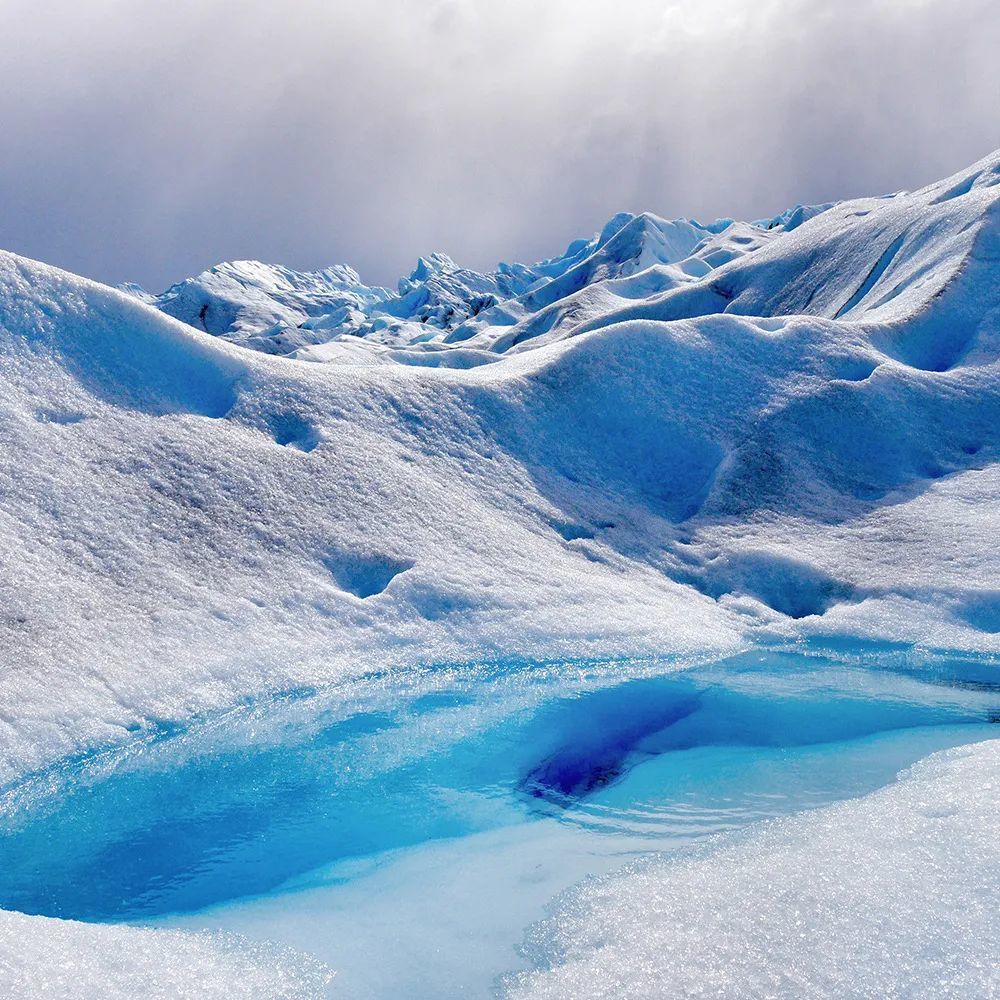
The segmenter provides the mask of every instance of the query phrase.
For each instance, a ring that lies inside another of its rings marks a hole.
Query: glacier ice
[[[324,993],[334,974],[315,960],[292,951],[243,940],[236,936],[89,924],[0,911],[0,985],[7,1000],[38,1000],[41,996],[69,1000],[134,1000],[138,997],[183,997],[258,1000],[269,997],[285,1000],[310,1000]]]
[[[769,220],[705,224],[626,213],[550,260],[478,273],[430,254],[394,290],[369,286],[344,265],[309,273],[253,262],[224,263],[155,297],[135,286],[115,290],[9,253],[0,253],[0,648],[0,783],[5,791],[62,760],[124,745],[170,725],[280,692],[317,690],[373,675],[401,679],[440,664],[668,656],[692,664],[760,645],[870,641],[995,658],[1000,651],[998,419],[1000,415],[1000,152],[922,190],[793,210]],[[511,988],[558,992],[577,972],[609,985],[627,969],[621,947],[558,959],[567,943],[551,925],[543,934],[552,969]],[[14,961],[18,938],[87,951],[104,931],[2,914],[0,961]],[[165,965],[190,946],[195,964],[250,962],[212,944],[107,929],[107,938]],[[660,900],[673,862],[595,889],[626,901]],[[583,893],[561,919],[592,943],[619,918]],[[959,795],[988,780],[994,760],[985,749],[947,765]],[[858,808],[910,823],[891,803],[920,786],[917,777]],[[691,860],[690,906],[714,892]],[[752,853],[741,856],[747,894],[755,871]],[[662,926],[649,924],[649,954],[660,948]],[[884,918],[909,912],[889,894]],[[974,822],[952,831],[974,847]],[[980,817],[970,797],[955,816]]]

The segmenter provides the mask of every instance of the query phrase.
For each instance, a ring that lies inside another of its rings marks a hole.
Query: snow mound
[[[0,980],[6,1000],[124,1000],[190,997],[225,1000],[315,1000],[326,995],[326,987],[334,975],[314,960],[285,949],[258,944],[231,935],[190,933],[90,924],[0,912]]]
[[[506,428],[527,427],[522,377],[516,371],[496,382],[445,369],[303,365],[250,352],[199,333],[123,293],[7,254],[0,259],[0,432],[6,460],[0,472],[0,545],[6,553],[0,624],[6,667],[0,671],[0,695],[8,707],[0,753],[0,781],[78,749],[124,739],[138,727],[230,704],[249,694],[330,682],[377,667],[551,653],[565,644],[576,653],[729,650],[739,641],[733,625],[719,619],[710,599],[642,564],[627,576],[611,550],[593,562],[549,526],[580,516],[569,481],[536,467],[517,438],[505,442]],[[633,496],[658,495],[641,467],[631,470],[619,459],[613,489],[588,501],[593,521],[614,521]],[[575,452],[566,458],[599,489],[609,440],[589,457],[572,414],[555,415]],[[664,511],[683,514],[667,491]]]
[[[168,413],[190,413],[210,417],[224,417],[235,403],[237,382],[247,371],[239,359],[220,350],[185,327],[165,323],[151,310],[136,306],[128,295],[0,251],[0,331],[4,359],[11,373],[33,358],[40,370],[49,363],[71,376],[88,395],[113,405],[157,415]],[[45,413],[60,423],[60,410],[56,404]],[[41,400],[52,386],[37,385],[36,396]]]
[[[930,1000],[1000,997],[1000,975],[995,946],[1000,933],[1000,885],[996,849],[1000,831],[1000,812],[996,807],[1000,769],[1000,740],[933,755],[903,774],[898,783],[865,798],[761,825],[743,834],[721,838],[690,854],[651,860],[573,891],[531,936],[527,950],[540,969],[509,980],[510,998],[736,998],[740,997],[813,998],[921,997]]]
[[[510,326],[484,325],[471,339],[392,346],[354,335],[322,344],[332,363],[307,364],[243,349],[176,321],[138,298],[8,254],[0,256],[0,496],[0,547],[5,553],[0,631],[9,667],[0,672],[3,780],[80,749],[123,739],[137,727],[228,705],[250,694],[326,683],[373,668],[515,656],[615,656],[723,653],[756,639],[835,632],[994,652],[1000,648],[991,594],[1000,571],[992,538],[1000,522],[997,455],[1000,408],[999,155],[921,192],[834,206],[787,230],[727,222],[710,227],[626,215],[550,262],[501,270],[509,289],[542,283],[481,313],[510,313],[574,273],[591,282]],[[401,291],[440,303],[468,279],[441,255],[422,262]],[[248,265],[240,279],[286,294],[355,281],[345,269],[305,278]],[[542,317],[550,332],[505,347],[497,331],[529,333]],[[799,315],[744,315],[754,301],[768,314],[794,304]]]

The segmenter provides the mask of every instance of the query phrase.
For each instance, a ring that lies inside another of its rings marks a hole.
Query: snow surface
[[[553,918],[535,928],[532,953],[544,970],[515,977],[508,985],[510,998],[770,997],[841,1000],[881,997],[969,1000],[1000,997],[1000,969],[995,948],[1000,935],[1000,812],[997,808],[1000,740],[936,753],[917,764],[895,784],[863,798],[758,826],[683,856],[653,860],[579,888],[562,901]]]
[[[6,1000],[136,1000],[175,1000],[179,997],[260,1000],[306,1000],[320,995],[334,976],[318,962],[289,950],[257,944],[232,935],[193,933],[88,924],[12,913],[0,913],[0,988]]]
[[[433,254],[395,292],[369,287],[343,266],[308,275],[250,262],[220,266],[153,299],[138,289],[115,290],[7,253],[0,254],[0,707],[0,783],[147,728],[269,692],[315,686],[371,671],[517,657],[716,656],[764,641],[842,635],[985,653],[1000,652],[1000,439],[1000,152],[924,190],[791,212],[764,223],[696,223],[626,215],[549,261],[478,275]]]
[[[384,665],[520,655],[602,655],[725,652],[765,635],[835,630],[983,651],[1000,649],[996,599],[997,471],[1000,156],[913,195],[843,203],[777,236],[706,275],[644,298],[606,289],[626,281],[648,288],[663,264],[568,294],[612,297],[618,306],[581,304],[582,325],[549,330],[546,345],[503,353],[495,363],[467,369],[390,364],[297,364],[207,337],[127,295],[11,255],[0,257],[2,441],[7,461],[0,472],[4,659],[1,775],[9,777],[81,746],[122,738],[131,726],[226,704],[255,691],[301,686]],[[617,239],[622,229],[594,250],[577,249],[585,265]],[[651,222],[635,216],[623,228],[644,232]]]

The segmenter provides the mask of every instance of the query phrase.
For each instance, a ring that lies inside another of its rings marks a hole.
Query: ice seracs
[[[390,294],[387,289],[365,286],[356,272],[343,264],[313,272],[301,272],[256,261],[235,261],[217,265],[198,276],[173,285],[159,296],[145,298],[164,312],[198,329],[268,353],[285,353],[312,340],[308,334],[291,332],[306,327],[311,319],[347,325]],[[123,286],[123,290],[135,292],[133,288]]]
[[[751,223],[723,219],[707,225],[685,220],[663,220],[649,213],[615,215],[593,239],[576,241],[560,256],[531,265],[502,264],[493,272],[481,273],[458,266],[443,253],[423,258],[395,292],[366,286],[349,267],[302,273],[253,262],[222,264],[145,301],[198,328],[268,353],[290,354],[303,360],[422,365],[467,368],[495,361],[500,354],[534,348],[599,326],[634,318],[673,320],[720,312],[766,317],[808,315],[836,319],[892,321],[896,317],[913,317],[945,289],[972,256],[972,239],[982,224],[982,202],[996,182],[996,159],[988,158],[959,175],[916,192],[816,206],[798,206],[776,217]],[[913,332],[918,367],[946,366],[966,342],[958,331],[927,348]]]
[[[299,272],[254,261],[226,262],[172,286],[157,297],[132,284],[121,288],[194,327],[266,353],[287,354],[347,335],[400,348],[438,340],[449,343],[469,338],[475,318],[503,327],[583,287],[687,257],[708,236],[726,229],[729,219],[706,227],[686,220],[666,221],[650,214],[622,213],[613,217],[593,239],[574,241],[563,255],[530,265],[500,263],[495,271],[483,273],[461,267],[442,252],[419,258],[410,276],[401,278],[395,291],[363,285],[358,274],[344,264],[318,272]],[[299,356],[312,360],[323,359],[324,354],[305,350]]]

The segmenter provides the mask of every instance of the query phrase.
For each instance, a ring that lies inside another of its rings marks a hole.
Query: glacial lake
[[[233,931],[309,951],[336,968],[331,997],[489,997],[499,975],[531,963],[521,947],[526,928],[542,918],[558,893],[649,852],[683,850],[703,838],[875,790],[919,758],[942,748],[1000,736],[1000,686],[996,663],[841,640],[824,648],[760,649],[713,662],[637,661],[444,665],[405,675],[376,674],[328,689],[288,692],[182,725],[152,723],[123,744],[64,761],[0,790],[0,908],[81,920]]]

